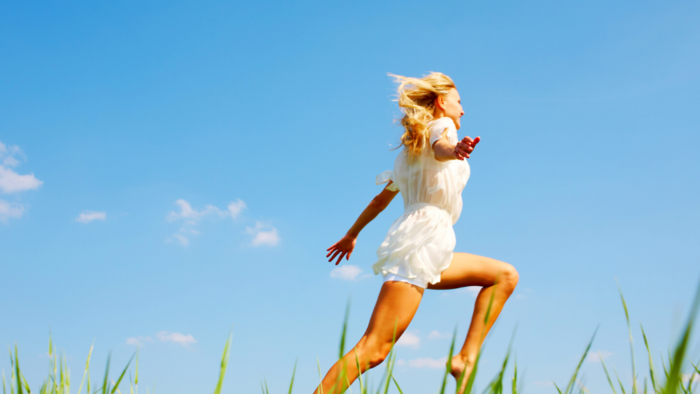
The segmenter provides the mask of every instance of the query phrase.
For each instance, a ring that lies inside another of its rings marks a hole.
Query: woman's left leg
[[[452,289],[470,286],[483,286],[477,297],[471,323],[463,346],[459,353],[452,358],[452,374],[457,379],[464,372],[463,388],[470,375],[484,339],[499,315],[505,303],[516,287],[518,280],[518,274],[514,267],[510,264],[486,257],[465,253],[454,253],[450,266],[441,275],[441,281],[434,285],[429,285],[427,289]],[[488,322],[484,321],[488,312]]]

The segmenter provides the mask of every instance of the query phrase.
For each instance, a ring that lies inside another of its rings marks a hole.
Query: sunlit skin
[[[518,273],[512,265],[493,259],[466,253],[454,253],[449,267],[441,273],[441,281],[434,285],[428,285],[428,289],[448,290],[471,286],[482,286],[476,300],[471,323],[461,350],[452,359],[452,375],[457,379],[464,373],[460,394],[464,389],[485,337],[498,317],[505,303],[513,292],[518,282]],[[406,330],[417,310],[425,289],[407,283],[390,281],[383,284],[366,331],[354,347],[332,366],[314,393],[323,394],[338,394],[344,392],[357,378],[361,373],[382,363],[390,351],[395,328],[397,341]],[[362,229],[387,207],[398,193],[385,189],[375,196],[344,237],[327,250],[329,261],[338,265],[344,257],[348,261],[355,247],[357,237]],[[450,144],[444,132],[442,138],[434,143],[433,148],[435,159],[441,161],[468,159],[481,138],[465,137],[455,145]],[[461,126],[460,118],[464,114],[457,89],[452,88],[445,97],[438,97],[435,102],[434,118],[450,117],[458,130]],[[344,367],[345,375],[341,383],[339,377]],[[491,302],[489,320],[484,321]],[[361,371],[356,367],[359,362]],[[469,214],[467,207],[465,214]]]

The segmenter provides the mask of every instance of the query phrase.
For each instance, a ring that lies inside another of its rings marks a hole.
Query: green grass
[[[640,323],[640,329],[648,358],[648,367],[643,377],[638,375],[635,363],[633,335],[626,303],[620,288],[620,297],[624,311],[629,335],[631,366],[634,380],[626,387],[613,369],[615,380],[611,376],[610,371],[601,358],[602,369],[613,394],[699,394],[700,382],[694,382],[693,376],[700,376],[700,363],[687,359],[691,336],[700,308],[700,286],[694,299],[686,322],[674,348],[661,360],[663,371],[656,370],[647,337]],[[91,380],[90,367],[93,346],[91,346],[77,393],[81,394],[84,387],[86,394],[138,394],[139,374],[138,350],[121,371],[115,381],[110,378],[110,356],[107,357],[104,375],[97,385]],[[48,353],[50,358],[49,374],[38,390],[38,394],[70,394],[71,386],[70,374],[64,355],[58,355],[50,336]],[[359,378],[360,394],[387,394],[393,385],[400,394],[409,393],[402,388],[393,374],[396,358],[394,347],[386,359],[382,377],[373,389],[367,372]],[[502,394],[508,386],[512,394],[523,393],[522,382],[518,380],[518,368],[515,362],[510,384],[505,382],[507,369],[512,358],[510,345],[503,361],[494,377],[481,392],[485,394]],[[32,391],[22,372],[17,346],[9,352],[11,370],[8,377],[2,372],[2,394],[31,394]],[[581,367],[589,352],[595,337],[594,332],[565,387],[553,384],[558,394],[581,394],[589,392],[579,377]],[[219,379],[214,386],[214,394],[221,394],[227,368],[232,337],[230,333],[225,343],[220,366]],[[451,359],[454,351],[456,336],[456,329],[448,353],[448,362],[437,393],[445,394],[448,384]],[[344,356],[349,308],[348,302],[341,335],[339,357]],[[467,383],[467,393],[477,393],[474,383],[480,356]],[[335,387],[348,385],[343,371]],[[295,363],[288,392],[292,394],[296,369]],[[269,394],[267,383],[262,381],[262,394]],[[146,394],[155,394],[155,387],[150,392],[146,388]],[[132,363],[134,380],[130,379]],[[356,358],[356,368],[361,368]],[[321,369],[319,364],[319,375],[322,380]],[[129,375],[128,381],[124,381],[128,371]]]

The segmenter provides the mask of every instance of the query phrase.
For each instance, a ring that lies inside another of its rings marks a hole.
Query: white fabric
[[[393,274],[389,274],[383,277],[383,282],[395,281],[404,282],[418,287],[427,288],[428,282],[421,277],[417,277],[412,279],[410,279]]]
[[[456,144],[458,139],[455,125],[451,119],[444,117],[436,120],[428,124],[430,146],[426,147],[419,157],[410,158],[405,148],[396,158],[393,171],[385,171],[377,177],[377,184],[393,181],[389,188],[400,191],[403,198],[405,212],[391,226],[384,240],[377,251],[378,261],[372,266],[375,273],[385,275],[392,274],[433,284],[440,282],[440,275],[450,264],[456,241],[452,225],[457,222],[462,210],[462,199],[461,195],[470,175],[470,168],[467,160],[450,160],[442,163],[435,159],[432,146],[435,141],[439,140],[446,130],[446,137],[451,144]]]

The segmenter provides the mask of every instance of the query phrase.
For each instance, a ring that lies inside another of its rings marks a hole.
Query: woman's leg
[[[441,275],[441,281],[434,285],[429,285],[427,289],[452,289],[470,286],[483,286],[477,297],[471,322],[464,345],[458,354],[452,358],[452,374],[457,379],[464,373],[463,388],[466,383],[477,357],[484,339],[500,313],[505,303],[516,287],[518,280],[518,273],[512,265],[493,259],[466,253],[454,253],[450,266]],[[488,322],[484,323],[488,311],[489,315]]]
[[[390,351],[395,327],[396,329],[396,342],[409,325],[421,301],[424,289],[404,282],[390,281],[383,284],[366,332],[354,347],[337,362],[329,370],[314,394],[339,394],[344,392],[351,383],[363,372],[380,364],[386,357]],[[361,371],[357,369],[356,356],[359,363]],[[341,382],[341,374],[344,368],[344,376]]]

